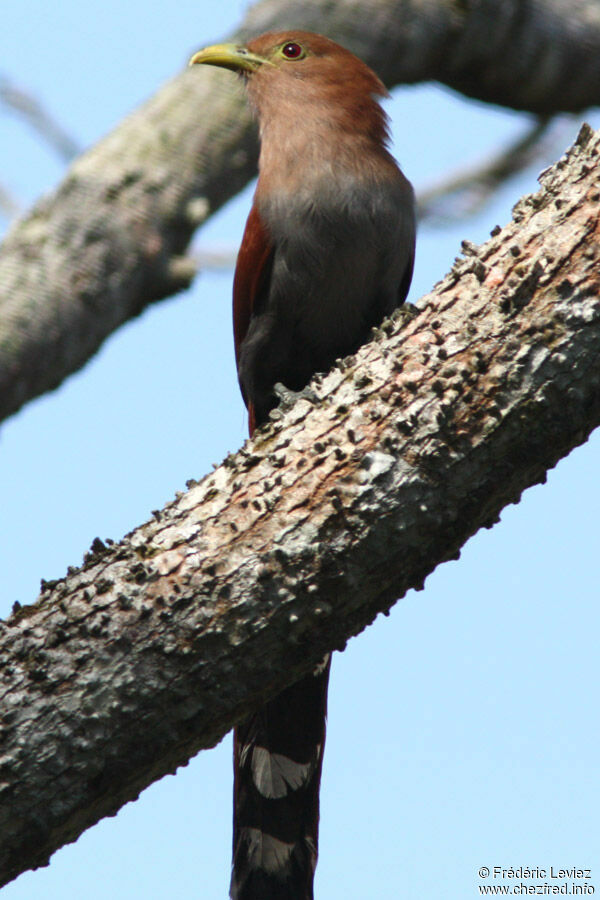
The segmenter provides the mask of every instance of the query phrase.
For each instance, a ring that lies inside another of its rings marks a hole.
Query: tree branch
[[[184,255],[193,231],[255,175],[257,140],[240,90],[229,73],[205,70],[182,73],[89,152],[75,162],[54,194],[37,204],[27,217],[16,223],[0,248],[0,419],[11,415],[28,400],[53,388],[85,363],[111,332],[153,302],[187,287],[194,276],[195,264]],[[489,0],[485,4],[440,0],[380,0],[367,5],[357,0],[338,0],[298,5],[297,0],[264,0],[251,9],[234,38],[295,24],[325,32],[347,45],[372,65],[389,85],[436,79],[477,98],[544,114],[587,107],[600,102],[600,31],[595,0],[528,0]]]
[[[455,557],[470,534],[495,522],[505,504],[517,502],[523,489],[544,479],[546,470],[588,436],[600,420],[600,224],[599,214],[600,136],[584,126],[572,151],[543,176],[541,191],[516,205],[513,221],[479,249],[465,244],[465,257],[423,302],[419,315],[402,327],[401,315],[383,325],[374,341],[314,383],[315,397],[274,413],[273,422],[215,471],[119,543],[106,546],[96,539],[82,567],[45,586],[36,604],[18,609],[0,628],[0,673],[3,692],[0,771],[0,876],[3,883],[27,868],[44,864],[52,852],[202,748],[212,746],[239,719],[307,670],[328,650],[339,648],[443,561]]]
[[[375,69],[389,86],[435,80],[476,99],[543,115],[569,111],[579,111],[600,104],[600,22],[596,0],[474,0],[374,0],[366,5],[362,0],[301,4],[294,0],[262,0],[251,8],[236,35],[244,37],[292,25],[326,33],[349,47]]]

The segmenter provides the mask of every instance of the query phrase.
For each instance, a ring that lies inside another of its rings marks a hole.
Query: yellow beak
[[[208,47],[195,53],[189,61],[189,65],[204,64],[217,66],[240,72],[255,72],[262,64],[269,62],[264,58],[251,52],[245,46],[228,43]]]

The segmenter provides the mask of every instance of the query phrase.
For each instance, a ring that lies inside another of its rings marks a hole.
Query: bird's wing
[[[253,311],[259,307],[261,298],[268,292],[271,275],[274,248],[256,205],[253,205],[248,218],[238,256],[233,287],[233,324],[236,364],[239,364],[241,346],[248,331]],[[252,434],[255,424],[254,411],[242,387],[242,394],[249,411],[250,433]]]

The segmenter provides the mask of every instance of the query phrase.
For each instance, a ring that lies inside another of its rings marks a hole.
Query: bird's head
[[[227,68],[242,75],[252,104],[258,112],[261,136],[261,158],[262,188],[268,179],[273,184],[277,176],[289,186],[298,181],[321,177],[324,172],[362,169],[366,173],[377,155],[380,170],[394,168],[386,148],[388,137],[386,116],[376,98],[388,95],[385,86],[370,68],[351,52],[322,35],[296,30],[284,32],[266,33],[244,44],[221,44],[208,47],[196,53],[190,61],[190,65],[202,64]]]
[[[373,93],[385,95],[387,91],[368,66],[350,52],[333,41],[319,34],[296,30],[286,32],[266,33],[244,44],[228,43],[210,46],[194,54],[189,65],[206,64],[226,68],[237,72],[248,78],[258,73],[265,77],[274,77],[276,73],[307,81],[328,75],[331,80],[365,77]]]
[[[226,68],[241,74],[246,80],[249,94],[261,114],[273,102],[284,108],[289,100],[296,104],[300,101],[307,105],[312,101],[326,102],[329,107],[346,107],[351,109],[366,100],[372,105],[374,96],[387,96],[387,90],[372,70],[351,52],[322,35],[298,30],[264,34],[244,44],[221,44],[208,47],[194,54],[189,65],[204,64]]]

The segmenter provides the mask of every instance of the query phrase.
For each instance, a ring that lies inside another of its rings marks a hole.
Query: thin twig
[[[432,187],[420,192],[417,199],[419,220],[430,221],[436,224],[448,224],[465,219],[477,213],[504,182],[521,171],[536,160],[546,155],[548,148],[544,139],[547,135],[553,117],[538,117],[530,128],[515,141],[501,151],[477,166],[470,166],[457,172]]]
[[[81,150],[80,146],[44,108],[40,101],[22,88],[15,85],[5,76],[0,76],[0,102],[6,107],[22,116],[25,120],[65,162],[71,161]]]

